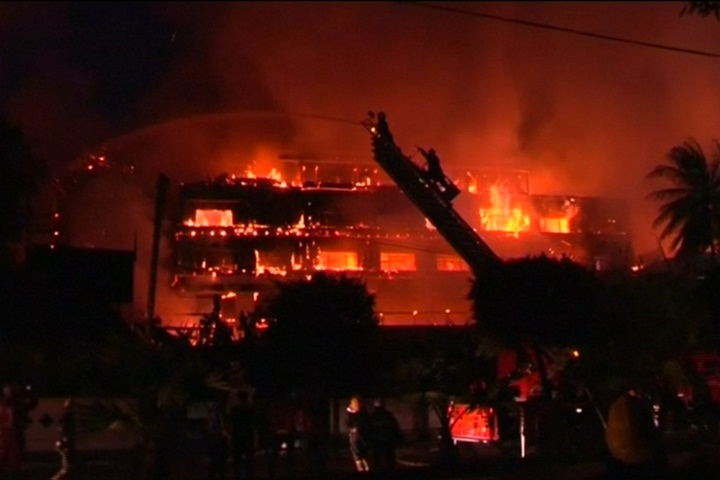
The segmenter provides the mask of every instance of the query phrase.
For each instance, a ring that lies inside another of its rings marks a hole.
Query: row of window
[[[218,251],[214,252],[198,251],[181,256],[178,260],[178,267],[199,271],[219,271],[227,273],[253,270],[257,272],[307,269],[345,271],[356,271],[364,268],[359,253],[352,251],[340,251],[320,249],[309,259],[299,259],[292,255],[289,260],[255,251],[254,265],[250,265],[246,262],[241,266],[236,258],[228,251]],[[379,267],[381,271],[404,272],[418,271],[418,260],[416,254],[411,252],[391,252],[381,251],[379,257]],[[449,254],[435,254],[435,268],[439,271],[469,271],[468,265],[457,255]]]

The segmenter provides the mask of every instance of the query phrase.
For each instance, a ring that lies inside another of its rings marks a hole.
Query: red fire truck
[[[457,404],[453,403],[450,407],[451,432],[454,443],[461,442],[486,443],[497,441],[499,440],[497,418],[493,409],[489,407],[473,407],[468,404]]]

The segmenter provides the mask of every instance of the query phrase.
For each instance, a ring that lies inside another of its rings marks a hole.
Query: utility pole
[[[157,278],[159,259],[159,249],[166,203],[167,192],[169,187],[169,178],[165,175],[161,173],[158,177],[156,185],[156,195],[155,202],[154,223],[152,244],[147,306],[147,333],[150,334],[155,317],[155,306],[156,296]]]

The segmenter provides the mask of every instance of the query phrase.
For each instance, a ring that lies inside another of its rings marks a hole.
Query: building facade
[[[361,277],[376,296],[377,310],[384,325],[464,324],[471,322],[468,295],[472,275],[467,265],[395,185],[391,184],[372,167],[287,162],[281,176],[276,170],[263,177],[225,175],[206,181],[181,185],[172,227],[172,289],[179,295],[210,296],[217,293],[224,296],[228,316],[251,310],[259,297],[271,293],[275,281],[306,277],[319,269]],[[527,173],[514,171],[496,172],[467,172],[458,181],[463,191],[453,206],[502,258],[533,255],[568,256],[595,269],[630,268],[633,259],[627,213],[623,202],[604,198],[534,195],[529,192]]]

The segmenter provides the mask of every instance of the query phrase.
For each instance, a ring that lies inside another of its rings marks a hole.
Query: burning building
[[[236,317],[242,311],[252,311],[258,298],[272,291],[276,280],[305,277],[318,269],[360,276],[375,295],[378,312],[385,325],[467,324],[471,316],[468,295],[473,268],[380,166],[356,159],[345,160],[286,155],[260,173],[251,167],[236,176],[224,175],[207,180],[181,184],[173,195],[171,218],[158,286],[163,292],[163,305],[157,313],[170,326],[193,326],[211,307],[214,294],[224,295],[223,310],[225,318]],[[449,166],[446,173],[461,190],[451,206],[500,258],[514,258],[532,255],[568,256],[595,269],[629,268],[633,260],[627,209],[622,201],[607,198],[533,194],[530,189],[530,172],[518,170],[494,170]],[[119,195],[117,185],[106,178],[100,187],[118,201],[112,203],[113,215],[108,215],[109,202],[82,200],[76,209],[88,219],[68,211],[69,195],[62,195],[48,228],[50,245],[73,245],[85,248],[135,248],[138,253],[136,298],[141,301],[147,292],[145,265],[151,256],[147,248],[132,247],[134,240],[150,238],[151,199],[141,202],[132,195]],[[118,174],[132,183],[137,175],[133,167],[112,166],[103,156],[90,156],[72,172],[64,188],[68,193],[79,185]],[[130,229],[129,215],[146,219]],[[70,223],[84,227],[73,234]]]
[[[240,176],[224,175],[210,180],[180,185],[173,231],[172,290],[178,294],[208,298],[217,293],[225,295],[233,312],[252,309],[257,298],[272,290],[276,279],[301,278],[321,269],[361,276],[375,295],[381,320],[387,325],[464,324],[470,321],[468,294],[472,269],[395,184],[374,166],[341,162],[321,163],[285,158],[281,169],[259,176],[249,171]],[[452,177],[463,193],[454,200],[454,208],[501,259],[531,255],[569,256],[596,269],[628,268],[632,259],[627,212],[623,202],[604,198],[539,195],[530,194],[528,172],[460,170]]]

